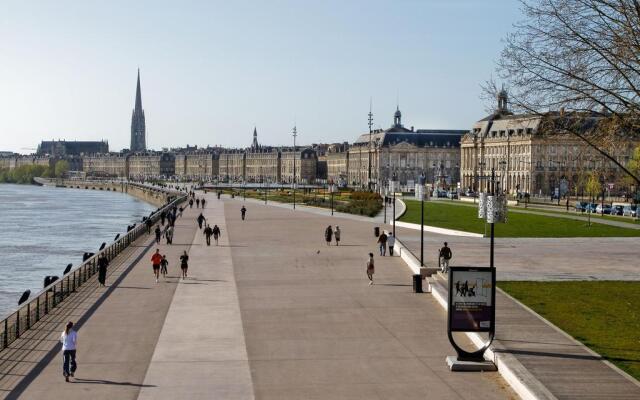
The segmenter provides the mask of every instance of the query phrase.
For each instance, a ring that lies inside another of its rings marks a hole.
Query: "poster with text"
[[[481,269],[479,268],[452,268],[450,272],[450,316],[449,314],[451,331],[479,332],[486,331],[491,331],[491,327],[494,304],[492,300],[493,290],[493,271],[488,268]]]

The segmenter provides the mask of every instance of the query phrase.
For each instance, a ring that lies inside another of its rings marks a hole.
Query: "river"
[[[103,241],[108,243],[113,240],[116,234],[125,232],[127,226],[147,215],[156,208],[151,205],[120,192],[43,187],[27,185],[0,184],[0,316],[4,317],[17,308],[17,301],[24,290],[31,289],[33,295],[41,289],[45,275],[54,275],[61,276],[67,264],[73,263],[74,267],[80,264],[84,252],[96,252]]]

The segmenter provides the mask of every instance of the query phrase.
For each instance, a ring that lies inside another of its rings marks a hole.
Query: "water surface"
[[[17,308],[17,301],[24,290],[31,289],[33,295],[42,288],[45,275],[61,275],[68,263],[81,264],[83,252],[96,252],[102,243],[112,241],[116,234],[125,232],[127,226],[149,214],[156,207],[120,192],[44,187],[24,185],[0,184],[0,316],[4,317]]]

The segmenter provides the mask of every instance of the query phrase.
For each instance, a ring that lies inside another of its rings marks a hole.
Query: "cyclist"
[[[447,242],[444,242],[444,246],[440,249],[439,254],[440,267],[442,272],[446,273],[448,269],[450,259],[452,258],[452,252],[450,248],[448,246]]]

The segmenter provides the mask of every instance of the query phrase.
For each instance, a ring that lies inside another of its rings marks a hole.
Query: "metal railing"
[[[14,312],[9,315],[0,322],[0,350],[5,349],[25,332],[72,294],[83,284],[93,277],[98,270],[97,259],[103,255],[110,261],[141,236],[147,232],[147,228],[144,223],[139,223],[131,230],[105,248],[86,260],[80,265],[67,273],[53,283],[44,288],[26,303],[22,305]],[[154,225],[160,218],[160,214],[185,201],[186,195],[167,204],[154,213],[150,218]]]

